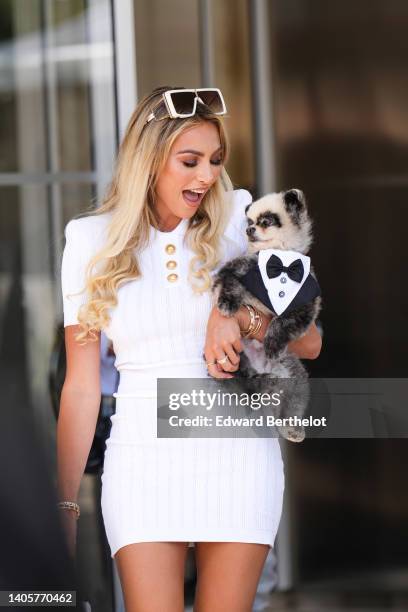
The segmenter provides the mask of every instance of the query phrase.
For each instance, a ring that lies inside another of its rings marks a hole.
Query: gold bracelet
[[[242,337],[247,338],[250,336],[256,335],[260,330],[262,325],[262,317],[260,312],[253,306],[249,304],[243,304],[248,309],[250,316],[250,323],[248,329],[242,331],[241,334]]]
[[[249,326],[246,330],[241,330],[241,336],[243,337],[247,337],[251,332],[253,328],[255,321],[255,312],[253,306],[248,304],[243,304],[247,309],[249,313],[250,317],[250,321]]]
[[[263,320],[261,314],[257,311],[256,313],[258,317],[258,320],[256,326],[252,331],[252,338],[258,334],[262,326]]]
[[[75,512],[78,520],[80,516],[80,507],[76,502],[66,501],[61,501],[56,504],[59,509],[70,510]]]
[[[259,331],[262,325],[262,318],[260,313],[255,307],[255,323],[250,333],[251,338],[253,338]]]

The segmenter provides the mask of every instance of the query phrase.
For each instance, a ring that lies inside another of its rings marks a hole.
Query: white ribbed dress
[[[207,323],[211,307],[210,294],[195,294],[187,280],[188,262],[194,254],[182,243],[188,220],[183,220],[172,232],[160,232],[152,227],[149,246],[138,257],[142,273],[141,277],[122,286],[118,291],[118,306],[111,311],[111,323],[104,331],[112,341],[116,357],[115,365],[120,372],[120,380],[110,436],[107,441],[102,479],[102,512],[112,558],[122,546],[141,541],[186,541],[191,545],[199,541],[219,541],[265,543],[273,546],[281,515],[284,485],[284,472],[278,438],[156,438],[156,385],[158,377],[207,378],[207,369],[202,357]],[[83,289],[85,264],[103,243],[109,218],[108,214],[97,217],[87,217],[70,221],[65,228],[66,242],[62,263],[62,285],[65,326],[78,323],[77,312],[85,296],[67,296]],[[232,215],[223,238],[223,262],[246,251],[244,208],[252,199],[248,191],[238,190],[233,193]],[[169,260],[177,262],[174,270],[165,266]],[[174,245],[175,251],[169,255],[167,245]],[[168,280],[169,274],[177,274],[174,282]]]

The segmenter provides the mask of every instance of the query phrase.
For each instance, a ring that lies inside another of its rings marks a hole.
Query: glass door
[[[53,436],[56,427],[50,425],[51,410],[48,385],[49,360],[56,329],[62,318],[60,286],[60,262],[64,243],[63,228],[70,218],[99,200],[110,177],[117,142],[111,0],[3,0],[0,5],[0,329],[0,374],[5,405],[32,411],[47,434]]]

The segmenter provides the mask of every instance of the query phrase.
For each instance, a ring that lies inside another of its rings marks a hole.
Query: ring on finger
[[[228,362],[229,360],[229,359],[228,355],[225,355],[222,359],[218,360],[217,359],[217,363],[221,365]]]
[[[217,362],[215,361],[211,362],[206,362],[206,365],[209,366],[216,365]]]

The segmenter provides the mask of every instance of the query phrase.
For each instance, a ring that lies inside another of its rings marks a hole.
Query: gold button
[[[174,282],[178,279],[178,275],[173,273],[174,274],[171,274],[167,276],[167,280],[170,282]]]
[[[177,266],[177,262],[173,260],[171,260],[166,263],[166,267],[169,269],[175,269]]]
[[[167,244],[169,245],[166,245],[165,250],[167,254],[173,254],[176,250],[176,249],[175,245],[171,244]]]

